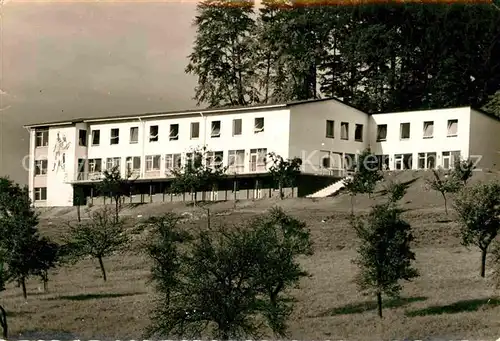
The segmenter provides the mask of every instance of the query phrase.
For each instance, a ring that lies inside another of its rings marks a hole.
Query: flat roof
[[[237,106],[214,108],[179,110],[162,112],[142,113],[143,114],[112,115],[90,118],[76,118],[57,121],[36,123],[22,126],[28,128],[45,127],[54,126],[73,125],[77,123],[112,121],[128,120],[136,118],[146,119],[150,118],[191,115],[196,114],[211,114],[248,111],[249,112],[267,109],[282,109],[293,106],[319,102],[328,101],[335,101],[364,113],[364,111],[349,104],[337,98],[330,97],[320,99],[300,100],[283,103],[271,104],[261,104],[246,106]],[[406,111],[406,112],[449,109],[456,108],[469,108],[480,113],[496,120],[500,121],[500,117],[485,111],[479,108],[468,106],[460,107],[438,108],[431,109],[411,110]],[[366,113],[368,115],[379,115],[404,112],[403,110],[398,112]]]
[[[293,106],[332,100],[348,106],[357,110],[361,110],[352,106],[337,98],[330,98],[304,100],[300,100],[283,103],[269,104],[261,104],[246,106],[236,106],[216,108],[195,109],[183,110],[176,110],[172,111],[121,115],[112,115],[90,118],[76,118],[57,121],[35,123],[22,126],[26,128],[46,127],[51,126],[72,125],[78,123],[123,120],[127,120],[137,118],[146,119],[150,118],[174,116],[180,116],[198,114],[213,114],[230,112],[253,111],[268,109],[281,109]]]

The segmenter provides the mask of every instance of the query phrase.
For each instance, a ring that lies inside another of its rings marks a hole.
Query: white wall
[[[477,167],[479,169],[500,169],[500,121],[476,110],[471,110],[471,116],[470,135],[471,139],[470,148],[470,154],[472,159],[480,161]],[[480,160],[478,158],[480,156]]]
[[[330,100],[326,101],[316,102],[293,106],[291,110],[290,133],[290,158],[297,157],[301,158],[303,163],[302,172],[313,174],[324,174],[325,170],[321,168],[323,155],[327,152],[332,152],[358,154],[362,152],[367,146],[369,116],[365,113],[335,100]],[[359,142],[354,140],[355,124],[363,124],[363,141]],[[334,138],[326,138],[326,120],[334,120]],[[341,140],[341,122],[349,122],[349,140]],[[341,160],[335,160],[335,164]]]
[[[140,156],[142,160],[141,165],[143,174],[145,167],[144,157],[148,155],[161,155],[162,171],[164,166],[164,158],[166,154],[175,153],[187,153],[191,148],[202,147],[205,143],[209,151],[224,151],[224,164],[227,165],[228,159],[228,150],[246,149],[245,163],[248,167],[249,157],[249,150],[255,148],[266,148],[282,155],[288,155],[288,142],[289,110],[274,110],[272,111],[254,111],[243,113],[228,113],[210,114],[203,116],[198,114],[179,117],[170,117],[150,119],[144,118],[140,121],[121,121],[91,124],[89,131],[89,138],[88,159],[101,158],[104,164],[106,157],[122,157],[122,172],[125,172],[125,157],[132,156]],[[217,138],[211,138],[211,122],[215,120],[221,120],[221,135]],[[232,136],[233,119],[242,119],[242,136]],[[139,127],[139,144],[129,144],[130,127]],[[159,142],[149,142],[149,132],[152,125],[159,125]],[[120,139],[118,145],[110,145],[110,131],[114,128],[120,128]],[[179,124],[179,140],[169,141],[170,124]],[[190,139],[191,122],[200,122],[200,132],[198,139]],[[259,117],[264,117],[264,132],[254,134],[254,120]],[[90,133],[95,129],[100,129],[100,146],[92,146]]]
[[[418,153],[429,152],[437,152],[437,158],[436,162],[437,166],[441,165],[441,153],[444,151],[460,151],[462,157],[466,158],[469,154],[469,140],[470,108],[467,107],[463,108],[459,108],[403,112],[375,114],[370,117],[370,146],[373,153],[379,155],[390,155],[390,168],[393,169],[394,165],[394,154],[412,154],[413,164],[413,169],[416,169],[418,164]],[[447,137],[447,124],[449,119],[458,119],[458,125],[457,136],[453,137]],[[433,138],[423,138],[423,126],[425,121],[434,121],[434,131]],[[387,140],[384,142],[377,142],[377,125],[387,124]],[[400,124],[410,122],[410,138],[406,140],[400,140]]]
[[[76,162],[75,159],[75,147],[78,143],[77,138],[77,130],[75,126],[65,127],[50,127],[49,132],[48,161],[47,188],[47,206],[69,206],[73,205],[73,190],[72,185],[68,182],[72,180],[75,173]],[[66,138],[67,145],[67,149],[62,151],[60,155],[62,160],[62,152],[65,156],[64,167],[61,161],[58,168],[54,147],[57,145],[57,136],[58,132],[61,139]],[[55,167],[54,169],[54,164],[56,161]]]

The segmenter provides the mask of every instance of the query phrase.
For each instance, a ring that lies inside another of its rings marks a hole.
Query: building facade
[[[182,167],[195,149],[205,147],[207,151],[207,165],[219,164],[227,167],[228,177],[240,178],[248,186],[262,189],[262,183],[254,180],[268,173],[267,154],[273,152],[285,158],[299,157],[302,161],[302,174],[310,176],[306,182],[313,183],[312,177],[324,177],[332,179],[318,182],[320,187],[341,177],[356,164],[357,155],[368,147],[378,156],[380,169],[398,170],[411,169],[450,168],[457,157],[478,159],[478,167],[495,168],[500,164],[500,137],[500,122],[482,112],[467,107],[461,108],[378,114],[370,115],[334,99],[325,99],[254,107],[162,113],[92,119],[78,119],[60,122],[26,125],[30,132],[30,147],[29,186],[32,199],[36,206],[70,206],[75,203],[75,187],[84,187],[85,196],[96,196],[93,186],[101,180],[103,170],[118,166],[123,176],[131,176],[138,183],[149,184],[137,192],[164,193],[172,176],[172,169]]]

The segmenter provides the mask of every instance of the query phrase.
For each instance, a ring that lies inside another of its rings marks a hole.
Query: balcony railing
[[[244,165],[232,165],[228,167],[227,172],[229,174],[240,174],[244,173]]]
[[[250,161],[249,167],[250,165],[249,171],[254,173],[256,172],[261,173],[266,172],[266,165],[265,163],[251,162]]]
[[[78,172],[76,178],[77,181],[95,181],[102,180],[103,176],[103,173],[101,172]]]
[[[148,179],[154,178],[158,178],[162,177],[161,171],[158,169],[156,170],[149,170],[145,171],[145,175],[144,177]]]

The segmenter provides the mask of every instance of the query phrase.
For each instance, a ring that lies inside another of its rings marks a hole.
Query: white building
[[[256,185],[247,183],[267,174],[265,158],[267,153],[274,152],[285,158],[300,157],[302,161],[303,184],[310,184],[304,195],[325,186],[341,176],[355,163],[356,155],[369,147],[380,159],[380,167],[391,169],[427,169],[437,167],[450,168],[454,156],[479,159],[478,167],[495,168],[500,164],[500,121],[483,112],[466,107],[460,108],[379,114],[370,115],[334,99],[324,99],[283,104],[236,108],[160,113],[91,119],[82,119],[26,125],[30,132],[29,190],[36,206],[73,206],[75,186],[85,186],[87,196],[94,196],[92,186],[98,182],[104,169],[119,165],[123,176],[131,172],[138,183],[148,184],[137,192],[143,202],[144,195],[162,194],[165,201],[165,189],[171,176],[169,170],[186,162],[187,153],[194,148],[205,146],[211,153],[207,162],[218,162],[228,167],[228,174],[246,184],[247,192]],[[266,188],[261,181],[259,190]]]

